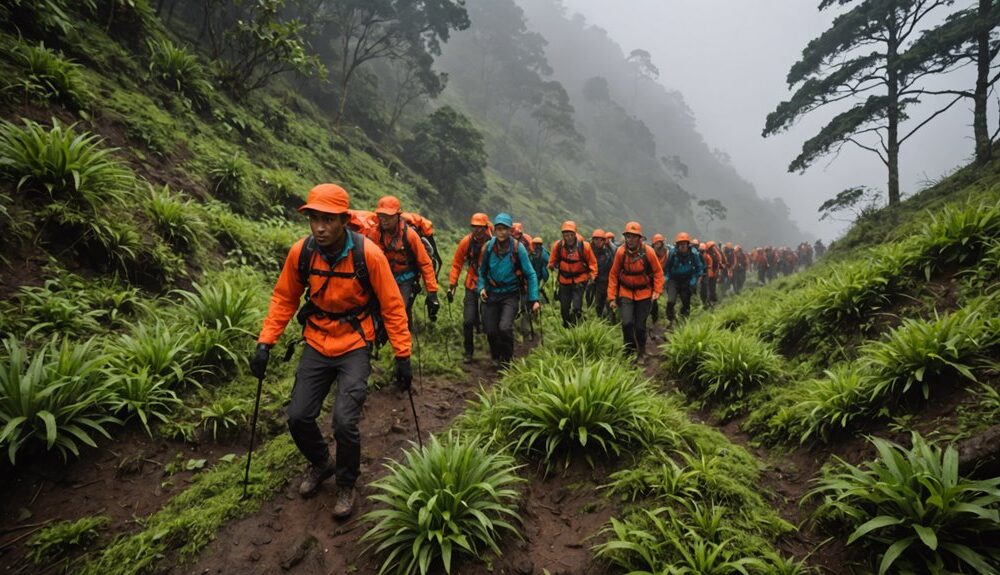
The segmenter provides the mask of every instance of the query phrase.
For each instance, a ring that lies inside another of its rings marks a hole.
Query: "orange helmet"
[[[706,243],[706,247],[709,249],[710,249],[716,246],[716,245],[715,241],[710,240]]]
[[[375,211],[376,214],[391,215],[395,215],[401,213],[401,204],[399,199],[394,196],[388,195],[379,199]]]
[[[614,235],[613,232],[607,231],[605,234],[605,239],[609,240],[613,240],[614,239]]]
[[[531,243],[533,244],[537,244],[542,245],[543,241],[541,237],[539,236],[535,236],[534,238],[533,236]]]
[[[341,187],[335,184],[321,184],[314,187],[309,191],[306,203],[297,209],[299,211],[312,210],[325,213],[334,214],[343,214],[348,212],[349,208],[349,198],[347,192]]]
[[[728,248],[733,248],[733,243],[731,242],[726,242],[725,247]]]
[[[699,239],[697,238],[692,238],[690,242],[692,245],[701,247],[701,243]]]
[[[631,234],[635,235],[642,236],[642,232],[641,225],[637,222],[631,221],[626,224],[623,234]]]
[[[690,243],[691,239],[689,234],[686,232],[681,232],[676,235],[675,239],[675,243],[688,242]]]
[[[652,239],[652,243],[663,242],[665,242],[665,237],[661,234],[657,233],[656,235],[655,233]]]
[[[519,232],[523,232],[523,224],[520,222],[514,222],[512,227],[512,231]]]
[[[577,233],[577,228],[576,223],[570,220],[563,222],[561,228],[561,232],[572,232]]]
[[[707,249],[707,247],[705,243],[701,243],[698,245],[699,249],[703,251]]]
[[[475,226],[489,226],[489,219],[487,214],[483,213],[474,213],[471,218],[470,225]]]
[[[736,244],[734,248],[735,251],[742,251],[742,248],[740,244]]]
[[[606,239],[605,236],[606,232],[600,228],[596,229],[595,229],[592,235],[592,239],[597,238],[602,239]]]

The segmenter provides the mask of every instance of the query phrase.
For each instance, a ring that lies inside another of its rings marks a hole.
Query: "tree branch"
[[[930,116],[918,125],[905,136],[897,142],[900,146],[918,130],[938,116],[942,114],[952,107],[956,103],[964,97],[959,95],[950,103]]]

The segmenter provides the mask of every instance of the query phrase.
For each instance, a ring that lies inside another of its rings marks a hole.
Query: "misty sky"
[[[754,185],[761,196],[783,198],[800,227],[828,240],[840,234],[847,224],[818,220],[817,208],[826,199],[851,186],[866,185],[886,190],[886,169],[875,154],[847,147],[837,160],[820,159],[803,175],[787,173],[787,166],[799,152],[804,141],[815,134],[836,113],[833,108],[813,112],[788,131],[765,139],[760,136],[766,115],[791,94],[784,80],[791,65],[797,60],[806,44],[830,26],[835,11],[817,11],[818,0],[563,0],[569,13],[579,12],[592,24],[605,29],[626,53],[638,47],[649,50],[661,72],[660,83],[682,92],[708,145],[729,153],[737,170]],[[901,154],[901,186],[904,197],[919,190],[928,179],[934,179],[971,159],[974,149],[971,131],[971,101],[959,103],[904,143]],[[973,86],[974,72],[967,68],[937,82]],[[912,108],[911,117],[920,119],[937,108],[925,103],[924,108]],[[989,121],[991,133],[997,126],[994,100]]]

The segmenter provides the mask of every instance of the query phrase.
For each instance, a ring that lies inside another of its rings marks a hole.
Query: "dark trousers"
[[[608,300],[607,301],[608,278],[599,278],[594,282],[595,296],[595,306],[597,317],[600,319],[604,319],[607,315],[611,315],[610,310],[607,306]]]
[[[652,324],[658,322],[659,316],[659,306],[658,302],[653,301],[652,303],[651,301],[650,317]]]
[[[679,296],[681,303],[681,314],[686,317],[690,314],[690,304],[692,296],[692,291],[689,278],[671,278],[667,283],[667,294],[668,294],[666,310],[666,316],[669,321],[675,321],[675,315],[674,311],[676,302]]]
[[[766,284],[767,280],[767,267],[757,267],[758,277],[758,282],[761,284]]]
[[[328,446],[316,422],[323,403],[334,381],[337,385],[333,414],[333,426],[336,445],[335,472],[337,485],[353,486],[360,473],[361,454],[360,433],[358,426],[367,394],[367,382],[371,369],[368,348],[361,348],[336,357],[327,357],[307,344],[298,365],[290,403],[287,408],[288,425],[293,439],[300,452],[314,465],[321,465],[329,459]]]
[[[514,322],[519,302],[519,294],[514,292],[509,294],[496,294],[490,295],[488,300],[483,306],[483,323],[493,360],[503,363],[509,363],[513,357],[514,347]]]
[[[735,293],[738,294],[741,292],[744,285],[746,281],[746,277],[747,271],[745,267],[743,268],[735,268],[733,276],[733,288]]]
[[[627,298],[619,297],[618,302],[625,348],[627,353],[641,356],[645,354],[647,334],[646,323],[653,302],[651,298],[636,301]]]
[[[397,282],[401,295],[405,304],[409,330],[413,331],[413,315],[412,311],[413,303],[416,298],[416,294],[419,293],[419,288],[415,285],[417,281],[415,278],[404,282]]]
[[[569,327],[578,323],[582,315],[582,310],[584,290],[584,283],[577,283],[575,284],[560,284],[559,293],[560,308],[563,327]]]
[[[474,289],[466,289],[463,304],[463,336],[464,350],[465,354],[471,356],[474,352],[474,334],[476,326],[480,323],[480,299]]]

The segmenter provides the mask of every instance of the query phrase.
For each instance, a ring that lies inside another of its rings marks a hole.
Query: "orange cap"
[[[543,244],[543,240],[540,236],[536,236],[532,238],[532,244]]]
[[[348,212],[349,208],[349,200],[348,193],[341,187],[335,184],[321,184],[314,187],[309,191],[306,203],[297,209],[298,211],[313,210],[319,212],[334,214],[343,214]]]
[[[376,214],[391,215],[395,215],[401,213],[401,203],[397,197],[389,195],[381,198],[378,202],[375,211]]]
[[[512,227],[512,231],[521,232],[523,231],[523,224],[520,222],[514,222]]]
[[[675,243],[686,242],[690,242],[691,240],[690,235],[686,232],[681,232],[676,235],[675,239]]]
[[[471,218],[470,225],[475,226],[489,226],[489,219],[487,214],[483,213],[474,213]]]
[[[706,247],[710,249],[711,248],[716,246],[716,245],[715,241],[710,240],[706,243]]]
[[[726,242],[725,247],[728,248],[732,248],[733,246],[732,242]]]
[[[632,221],[627,223],[625,227],[624,234],[632,234],[642,236],[642,231],[641,226],[638,222]]]
[[[694,238],[689,242],[692,244],[699,247],[702,245],[699,239],[695,238]]]
[[[564,221],[561,227],[561,232],[577,232],[577,227],[575,221]]]
[[[606,232],[600,228],[596,229],[595,229],[591,237],[594,238],[606,239],[605,236]]]
[[[703,251],[707,249],[706,244],[704,243],[700,243],[698,247],[699,247],[699,249]]]
[[[652,239],[652,243],[661,242],[665,242],[665,237],[661,234],[657,233],[656,235],[655,233]]]
[[[740,244],[736,244],[734,248],[736,252],[737,251],[742,251],[742,248]]]
[[[608,240],[613,240],[614,238],[614,233],[609,231],[605,233],[605,238]]]

